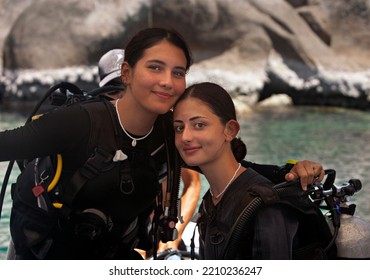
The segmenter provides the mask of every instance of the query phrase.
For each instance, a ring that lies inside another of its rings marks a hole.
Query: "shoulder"
[[[80,103],[76,103],[66,106],[58,107],[48,111],[42,114],[37,116],[36,120],[35,120],[30,123],[36,123],[40,126],[61,126],[59,127],[66,126],[75,125],[88,122],[89,117],[86,110],[82,107]]]
[[[269,204],[277,202],[279,199],[278,195],[275,189],[273,188],[274,184],[269,180],[255,171],[251,168],[247,168],[234,182],[235,183],[232,189],[235,196],[238,197],[245,197],[247,200],[247,197],[254,197],[258,196],[261,197],[264,203]]]
[[[105,98],[99,97],[100,98],[96,98],[87,100],[74,104],[74,105],[78,105],[79,107],[89,111],[96,110],[101,110],[114,109],[113,103]]]
[[[94,99],[85,101],[78,104],[78,105],[82,111],[85,111],[89,117],[92,126],[99,126],[101,122],[102,123],[104,124],[109,123],[114,123],[117,118],[114,106],[111,102],[104,98],[96,98]]]
[[[241,178],[239,179],[241,184],[246,185],[246,184],[251,187],[257,186],[261,186],[265,187],[270,188],[274,185],[271,181],[257,172],[251,168],[247,168],[239,177]]]
[[[88,136],[97,125],[98,123],[103,122],[106,115],[102,113],[104,107],[97,104],[103,104],[101,101],[96,100],[92,101],[86,101],[76,102],[72,104],[54,109],[46,113],[34,122],[30,124],[40,129],[40,133],[46,133],[50,135],[58,136],[58,138],[63,138],[67,135],[73,135],[72,139],[80,139]],[[98,119],[104,119],[101,121]]]

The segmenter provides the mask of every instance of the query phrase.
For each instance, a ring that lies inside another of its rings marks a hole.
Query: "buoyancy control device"
[[[350,179],[347,183],[339,185],[335,183],[336,172],[332,169],[325,170],[326,177],[324,182],[308,186],[307,191],[303,192],[300,187],[300,181],[286,182],[273,186],[279,195],[280,199],[284,200],[287,196],[294,200],[299,196],[307,196],[320,210],[332,234],[331,240],[327,241],[323,252],[329,259],[370,259],[370,223],[359,217],[355,216],[356,204],[348,204],[351,197],[361,190],[362,184],[360,180],[356,179]],[[227,249],[224,254],[224,259],[230,259],[240,249],[238,245],[243,237],[245,232],[250,225],[256,212],[264,205],[263,201],[260,197],[256,197],[244,210],[235,224],[227,241],[228,242]],[[305,254],[304,251],[299,254]]]
[[[55,221],[52,220],[59,214],[57,210],[63,208],[63,204],[60,203],[58,199],[59,192],[58,187],[58,182],[63,165],[63,161],[62,156],[58,154],[40,158],[17,162],[22,174],[28,172],[30,177],[35,178],[46,178],[40,182],[36,182],[30,187],[34,196],[31,200],[35,209],[40,208],[41,212],[48,220],[48,228],[43,229],[38,225],[29,225],[36,234],[36,238],[32,240],[25,240],[26,244],[31,247],[38,242],[40,238],[44,238],[39,233],[39,229],[44,233],[51,230]],[[167,182],[167,189],[165,195],[165,205],[159,205],[156,210],[156,230],[153,231],[155,239],[165,242],[173,240],[177,238],[175,225],[178,220],[179,205],[178,204],[178,198],[180,178],[180,161],[173,143],[173,135],[170,129],[172,125],[167,118],[161,117],[163,125],[167,156],[167,169],[168,173]],[[62,82],[51,87],[45,94],[35,107],[26,121],[26,123],[31,121],[41,115],[50,111],[79,102],[97,99],[106,93],[123,90],[123,87],[117,86],[107,86],[95,89],[89,92],[85,92],[73,84],[66,82]],[[15,161],[10,161],[6,172],[1,191],[0,210],[0,215],[6,190],[6,189]],[[42,258],[47,250],[48,242],[43,242],[44,248],[37,248],[36,258]],[[100,159],[104,160],[104,153]],[[40,173],[45,171],[49,174]]]

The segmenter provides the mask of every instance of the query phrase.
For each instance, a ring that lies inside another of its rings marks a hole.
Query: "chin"
[[[198,161],[190,160],[185,160],[184,157],[182,157],[187,166],[191,167],[195,167],[199,166],[199,162]]]

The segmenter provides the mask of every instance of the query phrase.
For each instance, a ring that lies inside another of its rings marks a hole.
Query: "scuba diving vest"
[[[60,174],[63,167],[63,159],[61,155],[52,155],[32,160],[25,165],[15,184],[13,184],[11,193],[13,202],[10,220],[10,230],[16,254],[21,255],[32,253],[37,259],[43,259],[47,253],[53,241],[49,237],[55,229],[60,218],[66,219],[74,212],[73,203],[76,196],[86,183],[94,179],[99,173],[113,168],[113,158],[117,145],[117,134],[114,122],[112,106],[105,99],[93,99],[85,102],[90,104],[86,108],[94,125],[87,149],[93,151],[83,166],[77,170],[71,178],[69,183],[59,181]],[[124,174],[130,174],[128,166],[121,169]]]
[[[259,176],[253,169],[249,168],[239,176],[242,181],[238,183],[238,177],[234,182],[217,205],[213,207],[212,198],[209,191],[205,194],[200,209],[200,216],[197,223],[198,224],[200,239],[200,255],[201,259],[253,259],[253,250],[254,224],[256,215],[263,207],[270,205],[279,205],[294,215],[298,221],[299,226],[295,234],[294,240],[299,240],[299,245],[295,245],[292,254],[292,259],[323,259],[335,257],[335,247],[325,252],[325,248],[329,243],[332,237],[329,227],[319,209],[307,197],[300,194],[300,187],[297,185],[294,191],[290,190],[286,192],[284,188],[273,188],[273,185],[262,176]]]
[[[122,146],[122,140],[118,128],[114,107],[104,98],[86,98],[82,95],[78,95],[82,99],[76,99],[68,104],[79,102],[87,111],[93,124],[88,145],[87,151],[91,151],[91,155],[86,161],[71,177],[70,181],[61,183],[59,179],[63,163],[62,155],[53,155],[34,159],[28,162],[21,171],[16,183],[12,187],[12,194],[13,205],[11,210],[10,229],[13,243],[16,254],[28,258],[44,259],[53,243],[52,237],[59,226],[61,220],[69,220],[71,215],[75,217],[74,199],[87,183],[92,183],[97,176],[114,168],[119,164],[120,189],[124,193],[130,193],[133,187],[131,175],[131,167],[128,160],[123,160],[124,153],[117,154]],[[173,135],[168,129],[172,124],[170,113],[159,117],[156,123],[157,129],[162,131],[161,136],[164,142],[164,148],[167,154],[167,159],[170,155],[172,160],[167,160],[167,167],[162,171],[165,178],[167,170],[171,170],[171,181],[168,185],[171,189],[171,203],[166,219],[177,222],[177,200],[180,177],[180,163],[174,146]],[[110,218],[98,209],[86,209],[86,216],[97,218],[104,227],[109,228],[111,223]],[[126,238],[132,240],[137,237],[137,230],[131,229],[131,235]],[[128,228],[142,226],[135,218]],[[163,230],[167,225],[162,223],[162,231],[167,232],[174,229]],[[93,236],[99,229],[93,228]],[[160,189],[160,185],[156,177],[158,189]],[[83,233],[86,228],[79,228]],[[146,214],[153,210],[147,209]],[[146,164],[152,164],[149,159]],[[159,221],[161,215],[157,214]],[[69,83],[66,88],[70,88]],[[156,194],[159,190],[154,190]]]

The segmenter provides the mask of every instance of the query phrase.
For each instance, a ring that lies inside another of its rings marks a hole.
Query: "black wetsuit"
[[[75,224],[82,218],[78,215],[70,220],[60,222],[53,234],[53,245],[45,258],[60,259],[114,258],[117,253],[115,249],[109,248],[121,243],[120,238],[127,228],[138,222],[136,218],[140,216],[140,220],[145,220],[152,211],[161,181],[165,179],[166,173],[166,155],[161,125],[157,121],[151,134],[145,139],[138,141],[135,148],[131,146],[132,140],[127,137],[116,123],[112,122],[104,107],[96,115],[106,119],[106,125],[112,126],[111,135],[99,135],[99,131],[95,131],[93,121],[87,109],[91,104],[76,104],[47,114],[23,127],[0,133],[0,160],[18,160],[45,156],[60,153],[63,158],[63,169],[60,181],[65,191],[71,177],[85,162],[93,153],[95,146],[105,145],[104,137],[117,138],[117,147],[104,147],[113,156],[116,150],[121,149],[128,157],[133,185],[132,190],[123,189],[121,183],[121,162],[115,162],[109,170],[100,173],[92,180],[87,182],[75,197],[73,204],[74,212],[79,212],[91,208],[98,209],[108,216],[113,222],[113,227],[105,239],[109,240],[109,244],[86,244],[74,236]],[[33,258],[26,253],[22,258]],[[114,110],[111,110],[115,119],[118,120]],[[92,249],[95,245],[100,248],[96,250]],[[119,136],[113,135],[118,131]],[[108,106],[114,106],[108,102]]]

